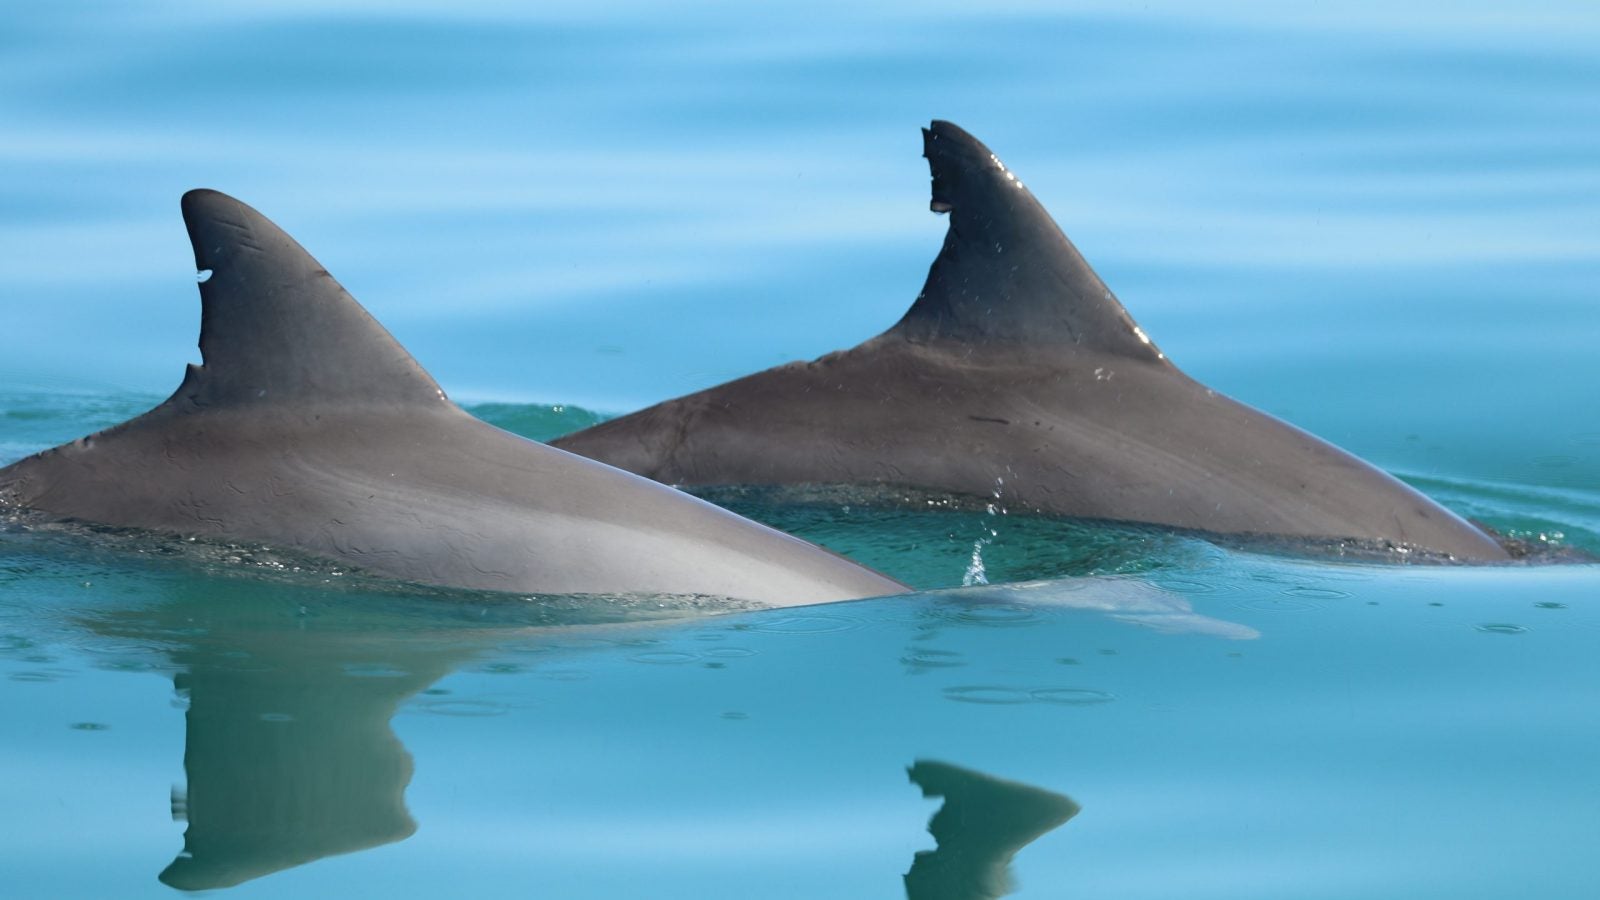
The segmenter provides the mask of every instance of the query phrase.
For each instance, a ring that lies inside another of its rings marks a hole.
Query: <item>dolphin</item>
[[[414,359],[296,242],[253,208],[214,190],[185,193],[181,205],[201,279],[201,365],[191,365],[176,392],[158,407],[127,422],[0,468],[0,506],[29,510],[44,517],[264,544],[303,551],[398,579],[446,587],[554,594],[667,594],[710,595],[784,606],[902,593],[904,585],[807,543],[660,484],[496,429],[458,408]]]
[[[1300,429],[1239,403],[1185,376],[1149,339],[1020,180],[983,144],[953,123],[936,121],[922,133],[932,177],[931,210],[950,215],[947,235],[919,296],[897,325],[851,349],[771,369],[644,409],[555,440],[551,444],[671,484],[692,486],[759,485],[842,485],[911,488],[1001,501],[1008,510],[1141,523],[1226,535],[1342,542],[1404,554],[1470,561],[1506,561],[1508,552],[1487,534],[1386,473]]]

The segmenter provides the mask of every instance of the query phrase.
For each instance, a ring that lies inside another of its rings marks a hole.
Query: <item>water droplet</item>
[[[262,721],[278,723],[285,723],[293,721],[293,716],[285,713],[269,713],[261,713],[258,718]]]
[[[1057,658],[1056,662],[1061,665],[1076,666],[1081,664],[1079,659],[1068,657]]]
[[[70,729],[81,731],[89,731],[93,732],[109,730],[110,726],[106,724],[94,722],[78,722],[70,725]]]
[[[980,538],[974,542],[969,563],[963,575],[962,584],[966,587],[988,584],[985,565],[982,555],[983,547],[989,543],[990,538]]]
[[[214,273],[212,269],[199,269],[196,274],[197,283],[206,283],[211,279]]]
[[[721,714],[722,719],[736,721],[748,720],[748,714],[740,711],[727,711]]]
[[[1535,608],[1548,609],[1564,609],[1568,608],[1566,604],[1555,602],[1550,602],[1539,602],[1534,604]]]
[[[1486,633],[1510,635],[1521,634],[1529,631],[1526,627],[1520,625],[1508,623],[1485,623],[1475,626],[1477,631]]]

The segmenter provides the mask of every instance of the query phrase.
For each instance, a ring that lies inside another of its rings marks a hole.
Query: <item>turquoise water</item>
[[[927,897],[1595,897],[1600,880],[1584,851],[1600,834],[1600,565],[1600,353],[1600,61],[1600,17],[1582,3],[1068,4],[540,5],[311,3],[64,3],[17,10],[0,30],[0,311],[0,463],[117,422],[161,400],[197,355],[193,263],[176,209],[183,189],[214,186],[255,205],[302,241],[469,409],[499,425],[540,438],[757,369],[851,345],[891,325],[915,296],[945,228],[928,210],[918,125],[944,117],[972,130],[1020,174],[1166,353],[1195,378],[1340,444],[1531,547],[1534,562],[1502,567],[1416,568],[1219,546],[1194,536],[949,509],[875,509],[834,499],[727,492],[716,499],[853,555],[922,589],[910,597],[805,609],[688,616],[653,604],[455,594],[387,584],[256,546],[218,547],[123,533],[0,528],[1,894],[7,897],[163,896],[235,883],[228,896]]]

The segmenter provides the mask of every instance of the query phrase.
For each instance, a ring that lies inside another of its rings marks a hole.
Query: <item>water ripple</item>
[[[770,621],[761,621],[733,626],[737,630],[744,630],[775,634],[817,634],[832,633],[853,630],[863,627],[865,621],[855,618],[837,614],[817,615],[796,615]]]
[[[993,685],[965,685],[945,688],[943,694],[946,699],[958,702],[985,705],[1018,705],[1037,703],[1061,706],[1091,706],[1109,703],[1115,700],[1116,696],[1109,692],[1090,688],[1064,687],[1023,688]]]
[[[916,669],[954,668],[967,665],[961,654],[954,651],[949,651],[927,648],[929,649],[918,649],[900,658],[901,663]]]
[[[1283,594],[1303,599],[1317,601],[1329,601],[1346,599],[1350,597],[1350,593],[1334,589],[1308,586],[1298,586],[1283,590]]]
[[[553,681],[572,682],[588,680],[591,676],[587,671],[574,669],[555,669],[540,671],[536,673],[540,678]]]
[[[701,657],[723,659],[746,658],[756,655],[757,651],[742,647],[730,646],[709,649],[701,653]]]
[[[697,654],[673,651],[654,651],[634,655],[628,658],[632,661],[656,665],[679,665],[693,662],[700,658]]]
[[[442,700],[440,701],[426,701],[413,704],[413,708],[426,714],[450,717],[492,717],[506,714],[510,709],[508,705],[486,700]]]
[[[1323,608],[1321,603],[1299,598],[1286,599],[1264,598],[1242,601],[1235,605],[1239,608],[1270,612],[1295,612],[1319,610]]]
[[[1010,705],[1028,703],[1033,699],[1030,692],[1021,689],[998,686],[984,686],[978,685],[951,687],[944,689],[944,696],[948,699],[959,702],[992,705]]]
[[[1065,705],[1083,706],[1109,703],[1116,699],[1115,695],[1109,692],[1085,688],[1045,688],[1032,691],[1030,695],[1033,699],[1041,702]]]
[[[1164,578],[1152,580],[1151,584],[1164,591],[1184,595],[1215,593],[1221,589],[1217,584],[1181,579]]]
[[[990,627],[1009,627],[1029,625],[1042,620],[1041,610],[1030,606],[1014,604],[1000,604],[996,603],[940,609],[936,614],[942,619],[955,622]]]

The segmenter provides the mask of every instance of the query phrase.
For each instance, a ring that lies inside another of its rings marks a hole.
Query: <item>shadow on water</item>
[[[1017,851],[1069,820],[1079,812],[1080,806],[1068,797],[1022,783],[1005,780],[942,762],[918,759],[907,771],[911,781],[922,789],[924,797],[943,797],[945,801],[927,825],[937,844],[936,850],[917,852],[904,880],[908,900],[991,900],[1013,892],[1009,863]]]

